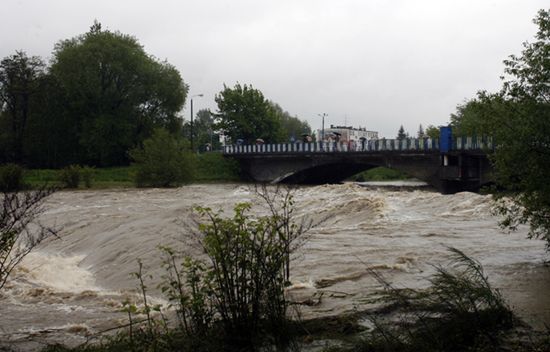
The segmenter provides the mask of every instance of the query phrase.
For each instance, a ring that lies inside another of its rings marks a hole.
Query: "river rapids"
[[[550,270],[542,264],[547,258],[544,241],[526,239],[527,227],[511,233],[500,230],[497,216],[492,215],[493,202],[490,196],[464,192],[452,195],[444,195],[425,189],[399,190],[349,184],[301,187],[294,190],[296,219],[308,219],[313,225],[304,236],[305,241],[293,255],[289,295],[298,305],[302,318],[330,316],[368,308],[370,297],[382,288],[366,269],[374,269],[397,287],[426,287],[435,265],[445,264],[450,256],[448,247],[458,248],[482,263],[493,285],[499,288],[514,310],[527,322],[538,328],[550,323]],[[207,184],[171,189],[64,191],[49,196],[41,222],[60,228],[59,238],[44,242],[23,260],[0,294],[0,342],[25,350],[33,350],[50,343],[80,344],[90,336],[126,323],[126,315],[120,311],[122,300],[136,296],[137,280],[130,274],[138,270],[137,258],[141,259],[152,279],[148,279],[149,295],[154,303],[166,303],[156,287],[163,273],[159,245],[167,245],[194,255],[201,255],[192,242],[196,239],[194,206],[206,206],[230,216],[234,205],[239,202],[252,202],[254,214],[267,214],[267,210],[251,186],[239,184]]]

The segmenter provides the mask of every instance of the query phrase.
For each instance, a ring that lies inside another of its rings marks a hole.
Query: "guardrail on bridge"
[[[362,143],[313,142],[308,143],[304,142],[273,144],[233,145],[227,145],[223,147],[223,154],[248,154],[271,153],[339,153],[397,151],[438,151],[440,147],[439,139],[423,138],[419,139],[415,138],[409,138],[405,139],[387,139],[369,140]],[[480,150],[493,149],[492,139],[489,137],[475,138],[477,137],[458,137],[452,140],[452,150]]]

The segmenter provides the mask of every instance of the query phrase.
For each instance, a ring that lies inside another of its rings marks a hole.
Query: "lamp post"
[[[194,152],[194,137],[193,118],[193,98],[196,97],[203,97],[203,96],[202,92],[201,94],[197,94],[190,97],[190,114],[191,112],[190,128],[191,132],[190,135],[191,151]]]
[[[325,133],[324,122],[325,117],[328,116],[326,113],[321,113],[323,114],[318,114],[318,116],[322,117],[322,130],[321,141],[324,142]]]

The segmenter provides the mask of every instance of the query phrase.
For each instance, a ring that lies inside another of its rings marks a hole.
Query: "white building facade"
[[[319,142],[322,138],[326,142],[332,142],[337,141],[343,143],[348,143],[352,142],[356,143],[360,143],[361,139],[368,140],[373,140],[378,139],[378,132],[374,131],[369,131],[364,128],[355,128],[351,126],[337,126],[331,125],[330,128],[325,128],[324,133],[324,139],[323,136],[323,130],[318,130],[317,134]]]

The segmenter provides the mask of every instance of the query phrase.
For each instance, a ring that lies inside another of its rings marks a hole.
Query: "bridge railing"
[[[409,139],[400,140],[394,139],[385,139],[371,140],[355,143],[356,142],[345,143],[329,142],[293,143],[271,144],[237,145],[227,145],[223,147],[223,154],[247,154],[270,153],[332,153],[365,152],[394,151],[424,151],[439,150],[439,143],[438,139],[422,138],[424,139]]]
[[[435,151],[439,150],[439,140],[428,138],[408,138],[406,139],[389,139],[367,140],[363,142],[338,143],[334,142],[289,143],[275,144],[233,145],[227,145],[223,147],[223,154],[249,154],[272,153],[342,153],[365,152],[398,151]],[[467,136],[454,138],[452,144],[452,150],[492,150],[494,147],[492,137],[483,137]]]
[[[475,136],[463,136],[459,137],[455,137],[453,141],[453,150],[494,150],[494,145],[492,137],[484,136],[479,137]]]

